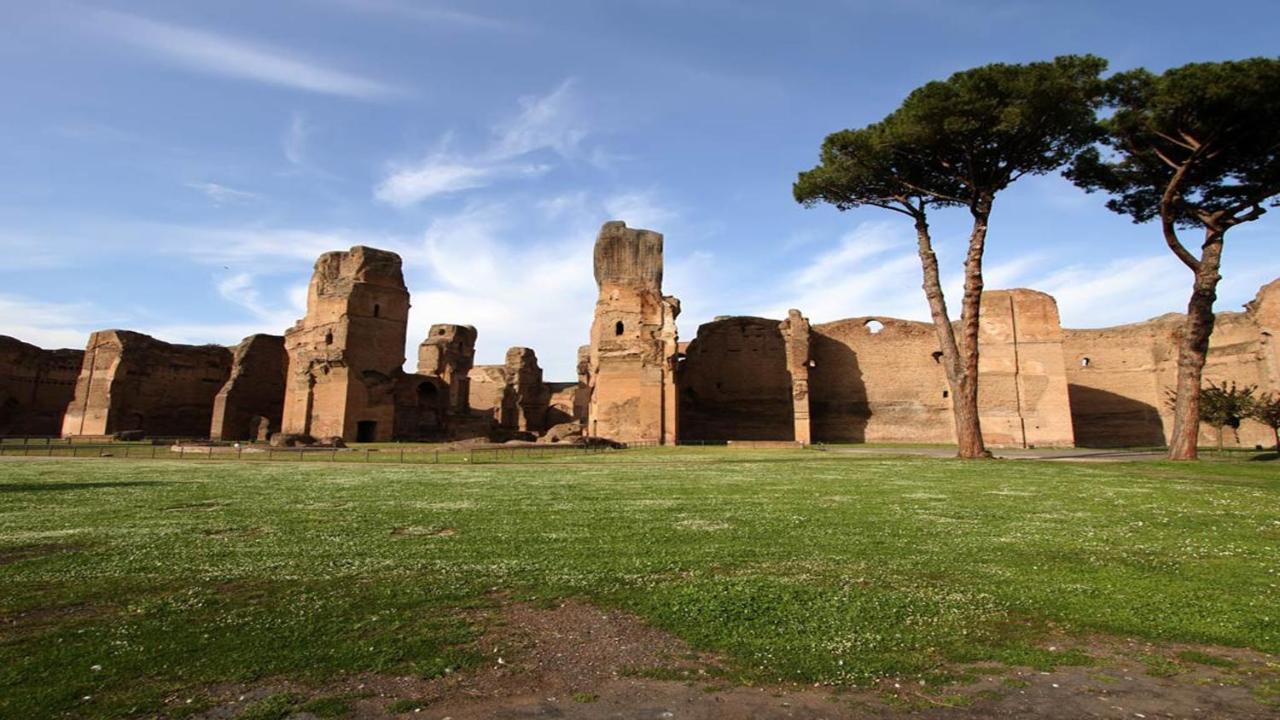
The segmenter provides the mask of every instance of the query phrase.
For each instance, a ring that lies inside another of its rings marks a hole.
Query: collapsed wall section
[[[229,378],[215,397],[209,438],[217,440],[246,440],[267,441],[271,433],[280,431],[288,365],[283,336],[256,334],[246,338],[232,350],[232,363]]]
[[[356,245],[348,251],[328,252],[318,259],[309,288],[306,315],[285,333],[285,345],[290,359],[283,415],[283,432],[318,437],[340,437],[349,441],[389,441],[395,436],[397,382],[403,371],[409,298],[398,254]]]
[[[0,436],[57,436],[62,428],[63,416],[74,395],[76,383],[83,361],[84,351],[70,349],[46,350],[10,337],[0,335]]]
[[[232,363],[232,351],[222,346],[194,346],[170,344],[140,333],[118,330],[103,330],[90,335],[72,401],[68,405],[61,430],[64,436],[104,436],[122,432],[140,432],[146,435],[168,437],[205,437],[210,431],[215,397],[228,380]]]
[[[624,222],[612,221],[603,225],[594,248],[594,270],[599,292],[591,333],[588,372],[591,388],[588,411],[589,435],[624,442],[655,442],[674,445],[677,438],[677,405],[675,372],[678,344],[675,320],[679,312],[679,301],[662,293],[663,236],[653,231],[627,228]]]

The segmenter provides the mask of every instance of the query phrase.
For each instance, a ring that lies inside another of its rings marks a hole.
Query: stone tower
[[[677,298],[662,295],[663,235],[653,231],[627,228],[624,222],[614,221],[603,224],[594,248],[594,270],[599,292],[591,333],[589,364],[591,395],[588,412],[588,434],[623,442],[649,441],[673,445],[677,439],[677,399],[674,379],[678,340],[675,321],[680,309]]]
[[[290,359],[282,426],[285,433],[307,434],[318,438],[338,436],[350,441],[388,441],[394,437],[395,407],[394,386],[403,369],[409,297],[403,278],[400,256],[394,253],[356,245],[348,251],[327,252],[318,259],[309,289],[306,316],[286,332],[285,345]]]

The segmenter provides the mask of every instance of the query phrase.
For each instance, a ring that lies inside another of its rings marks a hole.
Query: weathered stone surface
[[[1071,447],[1075,444],[1064,364],[1063,333],[1055,300],[1047,294],[1027,289],[1014,289],[983,292],[980,322],[979,413],[984,439],[991,447]]]
[[[61,431],[64,414],[73,397],[77,378],[83,361],[84,351],[70,349],[46,350],[7,336],[0,336],[0,435],[55,436]]]
[[[264,440],[281,427],[288,359],[282,336],[258,334],[248,337],[232,350],[232,364],[229,378],[215,397],[209,438],[216,440]]]
[[[72,401],[67,408],[62,429],[63,436],[103,436],[125,431],[143,431],[146,435],[166,437],[205,437],[210,431],[215,396],[229,379],[233,351],[221,346],[194,346],[169,344],[143,334],[120,330],[103,330],[90,335]]]
[[[547,415],[551,393],[543,380],[543,372],[538,364],[535,352],[531,348],[513,347],[507,351],[505,367],[507,382],[511,387],[516,409],[516,424],[513,429],[523,432],[542,433],[547,427]]]
[[[397,383],[403,372],[409,295],[403,279],[400,256],[391,252],[358,246],[346,251],[327,252],[318,259],[309,289],[306,316],[286,332],[285,343],[290,358],[282,425],[286,433],[320,436],[336,436],[359,441],[387,441],[396,436]]]
[[[811,441],[809,370],[811,362],[811,323],[796,309],[790,309],[787,318],[779,324],[779,329],[784,340],[787,368],[791,382],[791,388],[793,424],[793,440],[802,445],[809,445]]]
[[[1072,416],[1077,440],[1081,445],[1100,447],[1167,444],[1173,422],[1167,395],[1176,383],[1176,363],[1184,316],[1173,312],[1141,323],[1096,329],[1071,329],[1063,331]],[[1280,329],[1280,279],[1262,287],[1244,312],[1218,312],[1203,377],[1205,384],[1235,382],[1241,386],[1256,385],[1261,392],[1280,392],[1280,366],[1275,339]],[[1268,446],[1273,442],[1270,430],[1253,421],[1245,421],[1238,433],[1226,432],[1225,445],[1247,447]],[[1200,444],[1213,446],[1217,441],[1216,430],[1202,424]]]
[[[553,389],[545,383],[534,351],[528,348],[514,347],[508,350],[504,365],[476,365],[470,372],[470,403],[472,416],[484,417],[489,421],[487,433],[490,438],[496,440],[508,439],[515,433],[539,434],[546,431]]]
[[[469,373],[474,363],[474,352],[477,335],[476,329],[470,325],[436,324],[431,326],[427,338],[419,345],[418,366],[418,375],[439,377],[448,387],[448,408],[451,413],[462,415],[469,413]]]
[[[674,321],[679,312],[679,300],[661,294],[663,236],[656,232],[627,228],[624,222],[605,222],[595,244],[594,264],[599,293],[591,335],[588,373],[590,378],[591,396],[588,412],[590,435],[625,442],[648,441],[671,444],[676,442],[678,413],[675,377],[678,338]]]
[[[583,441],[584,426],[578,421],[569,421],[552,426],[539,438],[538,442],[557,444],[577,444]]]
[[[678,381],[680,404],[680,442],[720,442],[732,440],[792,440],[794,435],[792,381],[788,368],[786,342],[777,320],[752,317],[728,317],[702,325],[687,347],[684,360],[679,363]]]
[[[400,374],[396,379],[395,399],[396,407],[394,438],[398,440],[442,440],[448,437],[450,398],[450,384],[439,376],[418,374],[408,375]]]

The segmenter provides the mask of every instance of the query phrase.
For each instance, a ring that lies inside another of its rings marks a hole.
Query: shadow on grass
[[[1254,462],[1261,461],[1273,461],[1280,460],[1280,452],[1266,452],[1254,456],[1249,460]]]
[[[175,484],[170,482],[158,481],[112,481],[110,482],[69,482],[47,483],[0,483],[0,493],[35,492],[45,492],[102,489],[143,486],[152,487]]]

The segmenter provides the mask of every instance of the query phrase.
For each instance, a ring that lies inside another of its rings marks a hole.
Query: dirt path
[[[965,668],[972,678],[965,683],[935,687],[885,681],[870,689],[840,690],[789,685],[758,688],[735,686],[724,680],[720,658],[692,652],[682,641],[656,630],[629,615],[572,602],[545,610],[514,602],[474,619],[488,630],[475,647],[487,660],[483,668],[431,680],[364,675],[319,688],[282,683],[210,689],[203,700],[210,708],[194,717],[212,720],[235,717],[286,697],[289,710],[275,717],[311,718],[320,716],[304,709],[318,700],[345,703],[348,718],[512,719],[527,718],[666,720],[899,718],[904,717],[968,720],[983,718],[1277,718],[1280,710],[1280,665],[1276,658],[1242,650],[1164,646],[1100,639],[1083,646],[1098,664],[1047,673],[989,665]],[[175,696],[175,709],[187,701]]]

